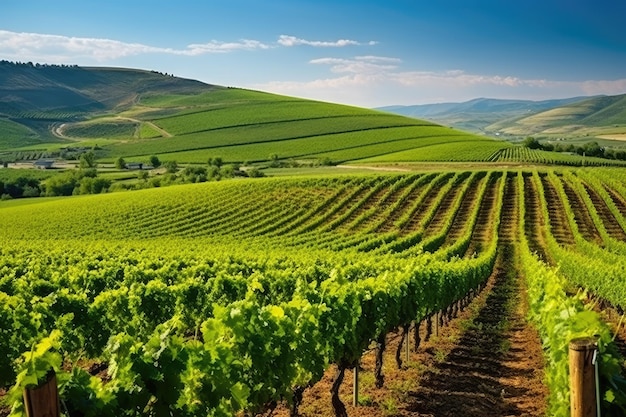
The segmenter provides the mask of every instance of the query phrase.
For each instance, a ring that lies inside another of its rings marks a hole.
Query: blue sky
[[[122,66],[161,71],[214,84],[256,89],[289,95],[368,107],[388,105],[462,101],[478,97],[531,99],[535,100],[586,95],[626,93],[626,0],[567,1],[563,0],[458,0],[428,1],[409,0],[363,1],[210,0],[200,1],[143,0],[107,1],[67,0],[0,0],[0,59],[93,66]]]

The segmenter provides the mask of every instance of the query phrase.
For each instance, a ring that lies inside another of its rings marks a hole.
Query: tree
[[[604,148],[600,147],[598,143],[594,141],[595,142],[590,142],[585,144],[583,147],[583,151],[586,156],[590,156],[603,157],[604,155]]]
[[[246,173],[250,178],[256,178],[263,177],[265,176],[263,172],[258,169],[257,167],[253,167],[253,168],[247,170]]]
[[[120,157],[116,160],[115,165],[115,167],[118,169],[124,169],[126,168],[126,164],[125,160],[121,157]]]
[[[161,166],[161,162],[158,157],[159,156],[153,155],[149,158],[150,165],[151,165],[155,168],[157,168]]]
[[[523,146],[524,146],[530,149],[542,149],[542,146],[538,140],[532,137],[527,137],[523,142]]]
[[[93,151],[89,151],[89,152],[84,153],[80,156],[79,163],[79,168],[83,169],[90,168],[96,168],[97,165],[95,161],[96,160],[96,156],[94,152]]]
[[[111,181],[106,179],[102,178],[83,177],[73,192],[75,194],[97,194],[102,193],[107,191],[111,184]]]
[[[279,162],[279,158],[278,154],[274,153],[269,156],[270,162],[270,166],[273,167],[277,167],[280,165]]]
[[[207,170],[202,167],[186,167],[182,173],[185,182],[197,183],[200,182],[207,182]]]
[[[208,165],[217,167],[219,170],[223,164],[223,159],[220,157],[216,157],[214,158],[209,158],[208,161]]]
[[[178,170],[178,165],[176,161],[166,161],[164,164],[167,173],[176,173]]]

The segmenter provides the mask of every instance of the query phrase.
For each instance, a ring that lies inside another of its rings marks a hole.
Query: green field
[[[528,116],[520,117],[510,120],[504,120],[491,125],[485,128],[489,132],[500,132],[504,134],[527,136],[536,135],[550,137],[564,137],[568,138],[577,137],[593,137],[604,129],[614,129],[621,126],[620,132],[624,132],[624,121],[626,117],[626,95],[605,96],[586,99]]]
[[[24,126],[10,120],[0,118],[0,150],[6,150],[32,144],[38,143],[38,139],[36,133]]]
[[[87,138],[123,139],[133,138],[136,134],[138,123],[127,121],[108,121],[86,123],[82,124],[73,124],[64,126],[62,135],[78,139]]]
[[[406,151],[396,152],[376,157],[363,160],[362,162],[401,162],[424,161],[430,162],[471,161],[484,162],[497,160],[497,155],[501,150],[510,148],[512,146],[505,142],[500,142],[489,140],[480,141],[474,140],[462,142],[458,141],[451,141],[451,143],[439,143],[423,148],[417,148]]]
[[[603,357],[619,360],[610,346],[611,333],[601,316],[586,310],[579,299],[567,294],[570,285],[584,287],[616,306],[626,306],[626,289],[620,279],[626,252],[626,179],[620,169],[581,170],[476,170],[374,175],[252,179],[181,186],[104,195],[0,203],[0,215],[11,222],[0,230],[0,333],[12,336],[0,338],[2,386],[11,385],[19,368],[12,360],[41,340],[39,365],[51,366],[76,389],[70,397],[63,393],[66,406],[75,412],[120,413],[131,401],[137,413],[164,408],[178,415],[219,412],[232,416],[243,410],[259,410],[272,401],[288,397],[294,385],[316,383],[333,362],[346,369],[369,350],[368,346],[399,327],[405,331],[437,312],[452,313],[452,308],[469,301],[497,269],[512,270],[527,282],[532,321],[544,339],[550,414],[569,410],[567,379],[561,379],[568,358],[558,353],[571,337],[598,333],[603,340]],[[70,372],[60,361],[79,357],[110,369],[105,381],[77,366]],[[212,393],[219,401],[201,401],[215,383],[228,389]],[[363,378],[379,379],[369,369]],[[495,358],[501,353],[487,340]],[[607,365],[602,375],[616,372]]]

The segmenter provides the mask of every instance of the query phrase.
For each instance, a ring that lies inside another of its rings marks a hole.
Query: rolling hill
[[[443,103],[402,106],[390,106],[378,109],[411,117],[422,118],[468,131],[484,133],[489,125],[500,121],[535,113],[576,102],[583,98],[577,97],[576,98],[560,99],[539,101],[480,98],[460,103]]]
[[[485,99],[481,98],[461,103],[445,103],[409,106],[392,106],[379,109],[407,116],[427,119],[439,123],[474,132],[478,132],[492,136],[500,136],[514,139],[531,135],[549,138],[559,137],[564,138],[609,139],[613,137],[623,140],[626,132],[626,94],[613,96],[577,97],[564,99],[540,101]]]
[[[169,76],[156,72],[118,68],[99,68],[68,66],[18,64],[2,61],[0,65],[0,115],[11,117],[27,116],[29,112],[41,112],[53,117],[62,113],[76,115],[88,114],[93,112],[113,109],[120,106],[132,104],[139,95],[162,93],[195,93],[212,89],[212,86],[196,81]]]
[[[619,128],[626,131],[626,94],[622,95],[595,97],[578,101],[543,111],[527,116],[510,120],[506,120],[490,125],[486,129],[490,131],[499,131],[511,135],[526,135],[530,134],[541,135],[575,135],[588,134],[592,136],[603,131]]]
[[[227,163],[263,162],[269,159],[346,162],[421,149],[416,155],[423,155],[429,162],[428,148],[442,144],[473,143],[472,148],[486,148],[481,154],[487,158],[508,144],[424,121],[373,110],[275,95],[262,92],[215,86],[148,71],[113,68],[91,68],[46,66],[3,62],[0,66],[0,103],[0,127],[5,134],[0,142],[0,151],[45,151],[54,157],[67,147],[97,147],[99,160],[111,162],[120,157],[130,160],[145,160],[151,155],[157,155],[163,160],[175,160],[182,163],[205,163],[210,157],[220,157]],[[464,152],[452,152],[453,160],[475,160]]]

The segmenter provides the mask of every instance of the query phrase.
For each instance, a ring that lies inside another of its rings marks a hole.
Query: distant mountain
[[[614,96],[601,96],[584,99],[529,115],[512,119],[505,119],[488,126],[484,129],[493,132],[500,132],[507,135],[556,135],[569,136],[573,134],[582,134],[590,136],[599,133],[609,133],[614,130],[626,131],[626,94]]]
[[[460,103],[443,103],[407,106],[390,106],[378,108],[378,110],[386,111],[411,117],[422,118],[446,125],[475,132],[488,133],[496,133],[487,127],[506,120],[516,119],[580,101],[589,98],[575,97],[573,98],[546,100],[542,101],[514,100],[480,98]]]

